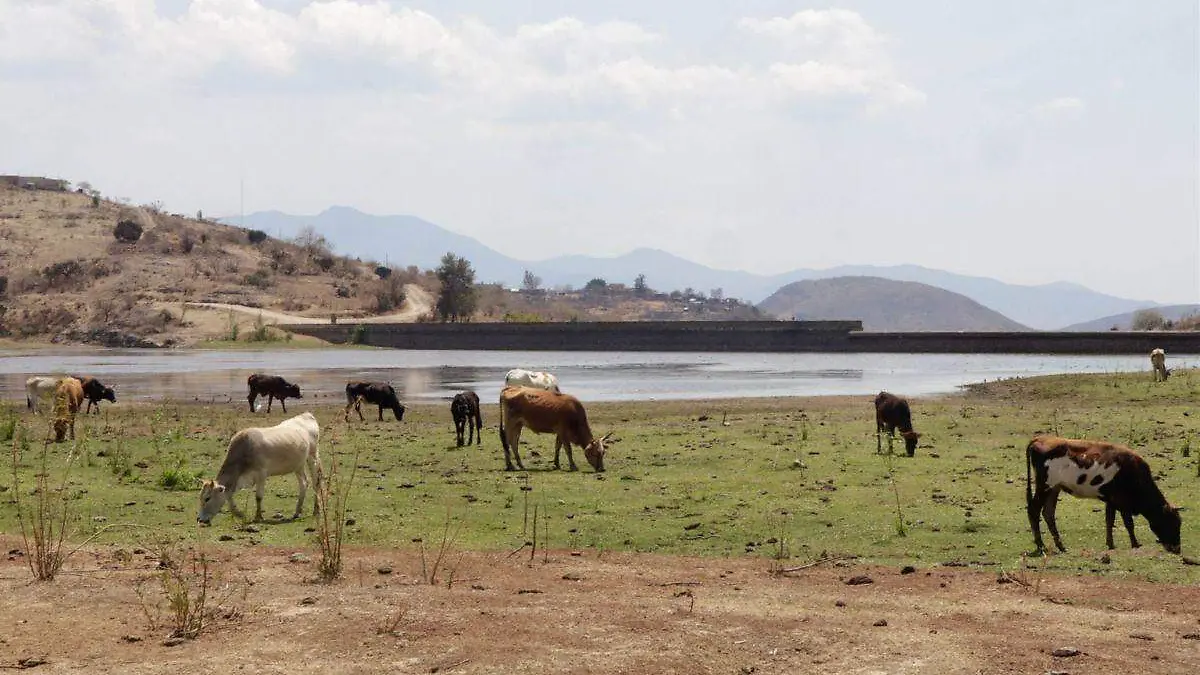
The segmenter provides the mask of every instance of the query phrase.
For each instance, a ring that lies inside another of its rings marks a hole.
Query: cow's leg
[[[565,447],[567,457],[570,471],[578,471],[578,468],[576,464],[573,459],[573,456],[571,444],[569,441],[564,440],[563,444]]]
[[[266,475],[256,477],[255,492],[256,509],[255,510],[254,522],[261,522],[263,519],[262,508],[262,504],[265,494]]]
[[[267,412],[269,413],[271,410],[272,405],[274,396],[270,394],[268,394],[268,407]]]
[[[556,435],[555,444],[555,452],[554,461],[553,465],[556,470],[560,468],[560,453],[563,443],[562,438]]]
[[[308,480],[305,474],[305,467],[302,467],[295,472],[298,483],[298,499],[292,520],[298,519],[301,515],[308,485]]]
[[[257,395],[255,392],[251,392],[248,396],[248,400],[250,412],[255,412],[254,406]]]
[[[382,422],[383,420],[383,407],[381,403],[378,407],[378,417],[377,421]]]
[[[1044,543],[1041,532],[1040,524],[1042,509],[1044,503],[1048,492],[1039,486],[1036,491],[1027,500],[1027,513],[1036,548],[1037,553],[1042,554],[1045,549]]]
[[[456,414],[454,419],[456,438],[456,443],[457,447],[462,447],[464,444],[464,427],[465,421]]]
[[[1134,531],[1134,521],[1132,512],[1128,510],[1121,510],[1121,515],[1123,523],[1128,532],[1132,548],[1139,548],[1140,544],[1136,538]],[[1111,527],[1110,529],[1110,538],[1111,536]]]
[[[475,437],[475,441],[477,445],[481,445],[482,439],[482,425],[483,427],[481,416],[478,410],[476,410],[474,416],[474,429],[476,430]],[[468,423],[470,423],[470,419],[469,417]]]
[[[1105,514],[1106,538],[1106,546],[1108,550],[1112,550],[1116,548],[1113,538],[1113,530],[1116,512],[1116,507],[1110,503],[1106,503]]]
[[[344,421],[349,423],[349,414],[353,406],[353,401],[348,402],[344,410]]]
[[[507,429],[509,444],[511,447],[512,456],[515,461],[517,467],[522,470],[525,470],[518,449],[520,436],[522,428],[521,423],[513,424]],[[508,453],[506,450],[506,458],[507,470],[513,470],[512,464],[508,462]]]
[[[237,484],[227,487],[228,492],[226,500],[230,510],[233,514],[241,520],[245,520],[246,518],[245,514],[237,507],[235,500],[235,496],[237,489]]]
[[[881,438],[882,428],[877,422],[876,432],[877,448],[877,454],[882,454],[882,442]]]
[[[1053,488],[1048,491],[1042,509],[1042,514],[1056,546],[1060,552],[1066,552],[1066,549],[1061,540],[1057,527],[1055,515],[1057,505],[1060,492],[1059,488]]]
[[[284,414],[287,414],[286,405],[286,397],[280,397],[279,399],[281,403],[281,407]]]
[[[362,396],[356,398],[354,404],[354,408],[356,412],[360,418],[360,421],[365,421],[365,418],[361,412]]]

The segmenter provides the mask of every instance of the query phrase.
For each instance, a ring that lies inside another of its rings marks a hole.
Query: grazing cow
[[[299,386],[288,382],[280,376],[260,374],[256,373],[249,376],[247,381],[249,390],[248,400],[251,412],[255,412],[255,399],[262,394],[268,396],[268,403],[267,412],[270,412],[272,401],[276,399],[280,400],[283,411],[286,415],[286,409],[285,398],[303,399]]]
[[[382,421],[382,411],[386,408],[392,410],[397,421],[401,421],[407,408],[399,401],[394,389],[390,384],[379,382],[351,382],[346,385],[347,404],[344,413],[344,419],[349,422],[349,413],[352,407],[358,414],[361,420],[366,421],[360,409],[362,402],[378,405],[378,421]]]
[[[505,387],[529,387],[551,391],[557,393],[561,393],[556,376],[548,372],[532,371],[521,369],[512,369],[505,375]]]
[[[240,430],[232,438],[228,446],[226,457],[215,480],[202,482],[198,522],[208,525],[226,502],[238,518],[245,518],[233,500],[234,493],[240,488],[253,484],[256,489],[256,504],[255,521],[262,521],[262,505],[267,477],[295,473],[298,482],[299,496],[292,519],[298,518],[301,514],[310,476],[315,490],[320,490],[321,472],[318,445],[320,431],[318,422],[311,412],[304,412],[271,427],[253,427]],[[314,516],[319,512],[319,502],[314,498]]]
[[[53,395],[59,383],[61,378],[45,376],[33,376],[26,379],[27,404],[27,408],[31,410],[36,414],[40,413],[39,406],[41,398]]]
[[[889,439],[889,453],[891,452],[895,429],[899,428],[905,444],[908,457],[914,456],[920,434],[913,431],[909,403],[905,399],[881,390],[875,399],[877,451],[882,453],[881,432],[886,431]]]
[[[1128,447],[1103,442],[1060,438],[1054,436],[1038,435],[1027,445],[1027,512],[1038,553],[1045,550],[1040,528],[1040,520],[1043,515],[1058,551],[1066,551],[1056,526],[1055,512],[1060,490],[1081,498],[1099,499],[1106,504],[1106,544],[1109,549],[1115,548],[1113,537],[1115,514],[1119,511],[1133,547],[1141,546],[1134,535],[1133,515],[1140,514],[1146,518],[1151,529],[1168,552],[1180,553],[1181,518],[1178,509],[1169,504],[1155,483],[1147,462]]]
[[[72,377],[80,381],[82,386],[87,405],[84,413],[90,413],[94,404],[98,415],[100,409],[100,401],[107,400],[116,403],[115,391],[110,387],[103,385],[98,379],[88,376],[70,375],[67,377]]]
[[[464,444],[464,431],[469,430],[469,435],[465,444],[469,445],[473,442],[480,446],[482,439],[482,422],[479,397],[474,391],[466,390],[455,395],[450,406],[452,417],[455,425],[457,446],[461,448]]]
[[[587,460],[596,472],[604,472],[605,441],[609,439],[611,433],[598,439],[592,434],[584,408],[575,396],[529,387],[505,387],[500,394],[500,437],[505,453],[506,471],[514,470],[510,455],[515,459],[517,468],[525,470],[517,449],[522,429],[526,427],[536,433],[556,433],[554,468],[560,468],[560,449],[565,445],[570,471],[578,470],[572,455],[572,444],[582,446]]]
[[[1150,351],[1150,358],[1152,365],[1155,382],[1164,381],[1169,377],[1170,373],[1165,364],[1165,351],[1159,347]]]
[[[70,439],[75,440],[75,419],[84,397],[81,383],[76,378],[66,377],[60,381],[55,391],[53,428],[56,442],[64,441],[69,428]]]

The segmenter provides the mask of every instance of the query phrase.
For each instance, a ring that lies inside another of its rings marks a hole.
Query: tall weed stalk
[[[342,549],[345,535],[346,520],[345,516],[361,452],[361,446],[357,444],[348,475],[342,473],[335,443],[330,440],[330,468],[327,476],[323,476],[318,462],[318,476],[312,477],[316,484],[314,491],[318,509],[316,529],[316,537],[320,555],[317,568],[319,581],[330,583],[340,577],[343,569]]]

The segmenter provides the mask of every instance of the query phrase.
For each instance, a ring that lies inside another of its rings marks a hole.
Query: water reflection
[[[288,407],[343,399],[347,380],[390,381],[407,401],[415,403],[447,400],[460,389],[474,388],[485,401],[496,400],[506,370],[517,367],[555,372],[565,390],[588,400],[694,399],[727,397],[850,394],[867,395],[885,388],[912,395],[948,392],[965,383],[1012,376],[1075,372],[1117,372],[1149,369],[1144,356],[1122,356],[874,354],[777,354],[352,350],[340,349],[261,351],[160,351],[76,349],[59,351],[0,352],[0,398],[23,400],[25,377],[34,374],[82,373],[95,375],[117,389],[118,401],[164,399],[210,402],[245,401],[247,376],[254,372],[277,373],[300,385],[306,398]],[[1196,357],[1172,355],[1171,368],[1187,368]]]

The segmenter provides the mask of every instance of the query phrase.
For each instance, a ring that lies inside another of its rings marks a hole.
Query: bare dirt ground
[[[167,626],[151,627],[135,588],[145,578],[145,598],[162,601],[153,553],[97,548],[77,554],[57,581],[34,583],[19,554],[0,559],[0,668],[16,667],[24,659],[44,660],[36,672],[205,673],[211,672],[306,673],[919,673],[1196,673],[1200,666],[1200,589],[1131,581],[1045,575],[1035,589],[1032,569],[1022,583],[998,583],[995,573],[937,567],[903,575],[900,570],[832,562],[776,577],[764,558],[702,559],[585,551],[519,554],[469,552],[449,557],[456,581],[448,588],[444,566],[437,587],[423,583],[420,558],[414,550],[354,550],[348,554],[345,578],[332,586],[312,583],[313,561],[293,562],[294,549],[216,548],[219,609],[199,639],[166,647]],[[873,583],[847,585],[855,575],[869,575]],[[18,539],[0,538],[6,551],[20,546]],[[1079,650],[1075,656],[1053,656],[1059,647]]]

